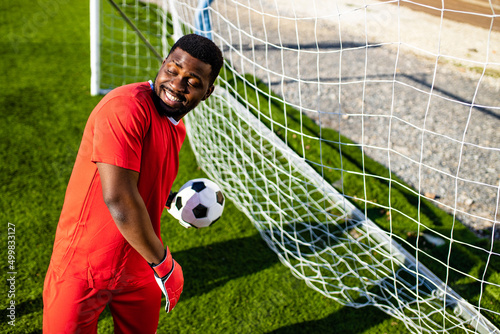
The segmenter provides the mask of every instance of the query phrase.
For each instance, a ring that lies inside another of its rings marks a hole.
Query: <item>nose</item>
[[[176,77],[171,80],[171,84],[170,85],[173,90],[177,92],[185,92],[187,85],[187,81],[186,81],[181,77]]]

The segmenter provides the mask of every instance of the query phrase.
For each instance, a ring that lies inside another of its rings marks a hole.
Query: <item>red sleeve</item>
[[[149,128],[150,119],[144,107],[140,104],[138,100],[132,97],[122,96],[118,96],[112,98],[102,106],[95,115],[93,141],[92,161],[106,163],[140,172],[141,160],[141,155],[144,138]]]

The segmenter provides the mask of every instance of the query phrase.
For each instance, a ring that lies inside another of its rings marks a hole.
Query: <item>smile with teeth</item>
[[[179,98],[173,95],[167,90],[165,89],[164,91],[166,98],[174,102],[182,102],[182,99]]]

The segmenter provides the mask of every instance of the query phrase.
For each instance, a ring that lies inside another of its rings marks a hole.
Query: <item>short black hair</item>
[[[219,48],[213,41],[203,36],[195,34],[185,35],[175,42],[170,51],[169,54],[177,48],[179,48],[188,53],[193,57],[198,59],[205,63],[211,65],[210,81],[209,86],[213,85],[222,67],[224,61],[221,50]]]

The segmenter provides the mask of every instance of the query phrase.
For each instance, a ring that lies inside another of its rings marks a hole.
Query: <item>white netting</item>
[[[203,1],[123,1],[118,4],[143,36],[135,32],[105,0],[102,2],[101,44],[110,48],[101,52],[102,72],[107,66],[113,80],[103,88],[153,78],[159,64],[151,48],[164,57],[175,36],[198,30],[201,21],[216,44],[222,48],[226,62],[213,97],[188,116],[188,134],[200,166],[223,186],[226,195],[249,216],[269,245],[294,274],[320,293],[352,307],[373,305],[403,321],[411,332],[493,332],[500,323],[500,262],[496,226],[498,222],[500,190],[500,80],[500,27],[499,6],[494,2],[470,2],[466,10],[437,3],[354,1],[232,1],[216,0],[204,11]],[[144,46],[144,36],[152,46]],[[457,23],[457,19],[474,24]],[[106,52],[114,59],[108,62]]]

